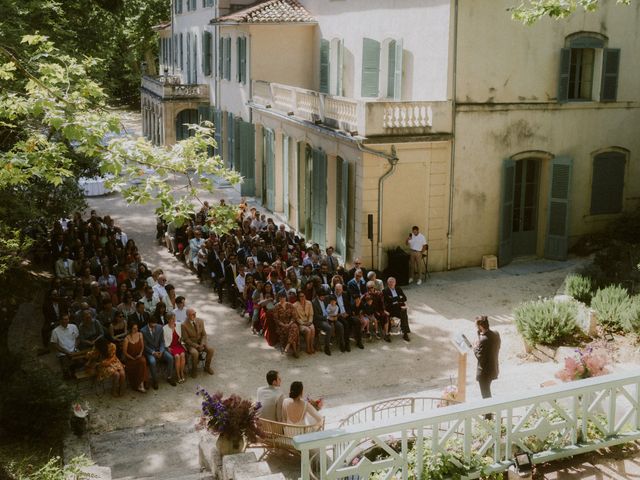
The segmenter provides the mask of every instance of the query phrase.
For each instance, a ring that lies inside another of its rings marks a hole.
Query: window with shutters
[[[322,93],[329,93],[330,77],[330,42],[325,39],[321,39],[320,46],[320,74],[319,91]]]
[[[177,14],[181,14],[183,10],[183,0],[174,0],[175,13]]]
[[[388,38],[380,42],[371,39],[365,38],[363,42],[362,77],[362,97],[380,97],[400,101],[403,78],[403,40]]]
[[[179,57],[180,55],[180,69],[182,70],[184,67],[184,57],[183,38],[183,33],[180,33],[179,47],[180,52]]]
[[[231,37],[227,37],[223,39],[224,45],[224,63],[223,67],[224,73],[223,77],[230,82],[231,78]]]
[[[202,38],[203,38],[202,52],[203,60],[202,58],[203,65],[202,67],[204,76],[210,76],[212,73],[212,36],[211,32],[205,31]]]
[[[591,206],[590,213],[593,215],[606,214],[614,214],[622,212],[623,208],[624,180],[627,154],[619,151],[607,151],[596,154],[593,158],[592,185],[591,192]]]
[[[380,88],[380,59],[381,49],[380,42],[376,40],[364,37],[363,42],[362,69],[361,88],[361,97],[379,97]]]
[[[237,61],[237,81],[245,85],[247,76],[247,41],[246,37],[236,37]]]
[[[192,79],[194,84],[198,84],[198,67],[197,69],[198,61],[198,39],[197,34],[194,35],[193,50],[193,70]]]
[[[202,0],[202,7],[204,8],[211,7],[215,6],[215,0]]]
[[[195,11],[197,8],[197,0],[187,0],[187,11]]]
[[[620,53],[619,49],[606,48],[607,38],[599,34],[581,32],[568,37],[560,54],[560,67],[558,97],[558,102],[579,101],[616,101]]]

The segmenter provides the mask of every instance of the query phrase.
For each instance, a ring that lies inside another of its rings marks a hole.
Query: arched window
[[[593,155],[593,162],[591,196],[591,205],[590,212],[592,215],[620,213],[623,209],[624,182],[627,153],[619,150],[611,150],[602,152]]]
[[[179,141],[187,138],[195,134],[193,130],[189,130],[187,124],[198,124],[198,111],[195,109],[187,109],[180,111],[176,117],[176,140]]]

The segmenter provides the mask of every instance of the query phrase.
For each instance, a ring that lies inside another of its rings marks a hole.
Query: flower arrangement
[[[447,406],[458,401],[458,390],[457,386],[453,385],[448,385],[450,386],[445,387],[441,393],[440,401],[437,405],[438,408]]]
[[[556,373],[556,377],[565,382],[597,376],[603,375],[609,372],[607,367],[608,361],[607,355],[602,350],[595,351],[590,347],[583,349],[576,349],[574,356],[565,357],[564,362],[564,368]]]
[[[220,391],[211,396],[204,388],[199,387],[196,394],[203,397],[201,406],[202,412],[196,429],[203,429],[232,438],[245,437],[251,442],[255,442],[262,433],[258,423],[258,413],[261,407],[259,402],[253,403],[234,394],[224,398]]]
[[[324,402],[323,398],[319,397],[318,399],[314,399],[310,397],[307,397],[306,399],[308,403],[312,405],[317,411],[319,411],[323,408]]]

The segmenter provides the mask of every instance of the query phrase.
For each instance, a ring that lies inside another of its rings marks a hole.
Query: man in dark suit
[[[338,323],[342,324],[344,331],[344,338],[345,348],[348,353],[350,350],[350,337],[353,333],[353,336],[359,349],[364,349],[364,346],[362,342],[362,328],[359,317],[352,316],[351,300],[347,292],[344,291],[343,285],[338,283],[334,288],[334,293],[339,310],[337,322]]]
[[[354,278],[355,277],[355,273],[357,270],[361,270],[363,275],[363,278],[367,278],[367,275],[368,271],[364,268],[362,266],[362,262],[360,258],[356,258],[354,261],[353,267],[346,272],[346,277],[345,275],[344,281],[347,282]]]
[[[231,304],[232,308],[237,308],[239,292],[238,291],[235,280],[239,272],[239,265],[237,261],[237,255],[233,252],[225,262],[225,284]]]
[[[144,303],[141,300],[136,302],[135,312],[128,316],[127,321],[128,329],[130,330],[133,324],[137,324],[139,331],[149,323],[150,315],[149,313],[145,311]]]
[[[276,255],[273,249],[273,245],[269,242],[263,249],[258,251],[257,256],[259,262],[267,262],[270,266],[276,259]]]
[[[402,289],[396,285],[396,279],[390,276],[387,280],[387,287],[383,290],[384,306],[390,317],[396,317],[400,319],[401,330],[403,334],[403,339],[409,343],[410,339],[409,335],[410,331],[408,320],[407,306],[406,305],[407,298]]]
[[[157,363],[161,361],[165,361],[167,368],[167,380],[172,386],[176,386],[176,382],[174,378],[174,360],[173,356],[166,348],[164,338],[163,327],[157,323],[153,316],[149,318],[149,322],[141,331],[144,342],[144,350],[152,381],[152,385],[154,389],[158,390],[157,373]]]
[[[315,341],[316,343],[315,348],[318,349],[319,343],[320,331],[323,331],[325,335],[324,342],[324,351],[326,355],[331,355],[330,343],[331,339],[331,333],[332,329],[328,319],[325,302],[324,301],[327,294],[325,287],[322,287],[317,296],[312,302],[313,314],[313,322],[316,333]],[[344,329],[342,323],[336,321],[335,326],[335,334],[337,339],[339,339],[340,349],[343,353],[345,351],[344,338]]]
[[[474,345],[474,353],[477,359],[477,364],[476,379],[479,384],[482,398],[491,398],[491,382],[498,378],[499,370],[499,352],[501,344],[500,334],[490,329],[488,319],[486,315],[482,315],[475,318],[477,329],[478,339]]]
[[[209,252],[209,256],[207,262],[208,267],[215,291],[218,293],[218,303],[222,303],[222,298],[225,276],[225,269],[224,260],[221,256],[218,247],[214,246]]]
[[[362,296],[367,293],[366,284],[364,277],[364,271],[360,269],[355,270],[353,278],[346,283],[347,290],[352,299],[358,296]]]

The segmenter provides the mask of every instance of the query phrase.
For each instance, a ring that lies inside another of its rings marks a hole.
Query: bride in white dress
[[[309,426],[316,425],[320,426],[324,417],[318,414],[317,410],[305,400],[303,398],[303,383],[295,380],[290,387],[289,398],[283,399],[282,409],[283,421],[289,424]]]

